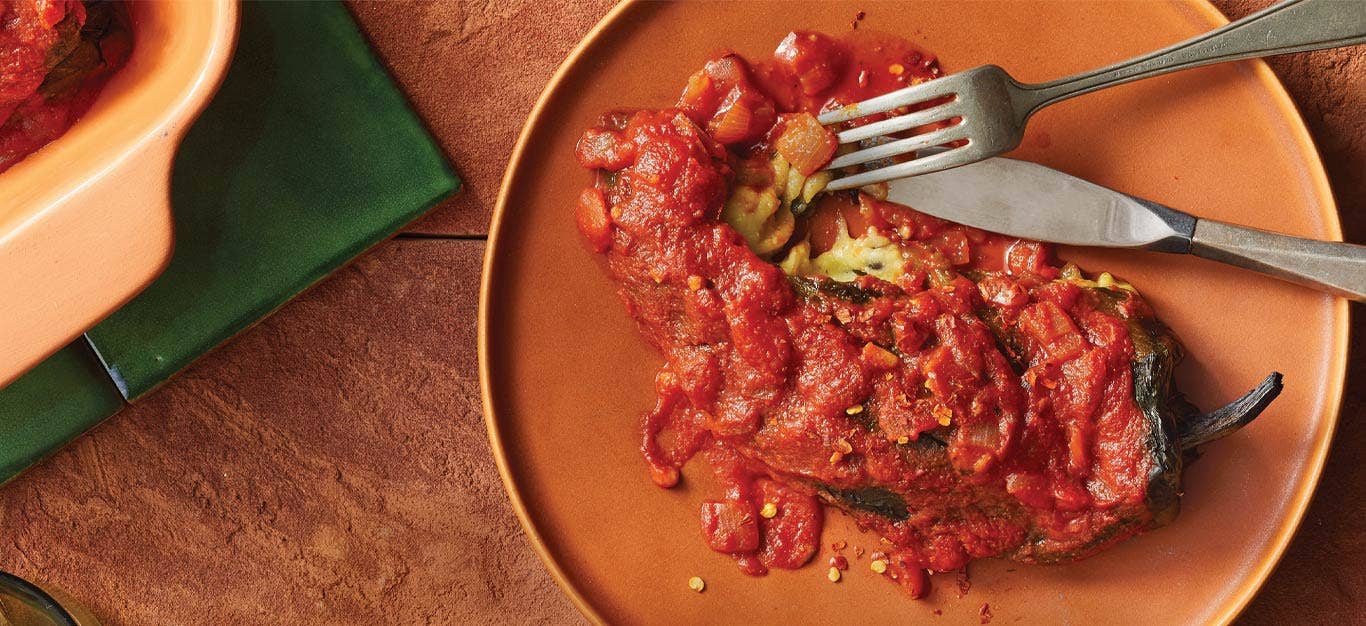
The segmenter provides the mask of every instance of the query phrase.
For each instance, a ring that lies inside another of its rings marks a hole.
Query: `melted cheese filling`
[[[809,243],[804,241],[792,247],[787,256],[779,265],[788,275],[802,275],[821,274],[841,282],[848,282],[861,275],[871,275],[887,281],[893,281],[907,273],[907,257],[901,247],[871,228],[864,234],[854,237],[849,234],[845,225],[841,222],[831,249],[811,259]]]

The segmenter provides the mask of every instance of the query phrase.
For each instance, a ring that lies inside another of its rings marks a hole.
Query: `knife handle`
[[[1189,252],[1201,257],[1252,270],[1360,302],[1366,302],[1366,246],[1336,242],[1329,242],[1300,238],[1201,218],[1196,223]]]

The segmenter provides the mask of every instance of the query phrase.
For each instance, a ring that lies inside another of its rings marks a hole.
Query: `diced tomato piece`
[[[934,245],[954,266],[967,265],[971,260],[970,249],[966,234],[959,228],[950,228],[943,231],[935,238]]]
[[[755,113],[750,108],[750,103],[741,97],[738,89],[733,89],[727,100],[729,104],[723,105],[708,124],[709,131],[714,139],[724,144],[738,143],[745,140],[752,132],[751,125]]]
[[[733,87],[707,125],[707,129],[716,140],[725,144],[748,143],[761,138],[773,125],[777,118],[776,110],[771,100],[751,86],[747,85]]]
[[[1049,277],[1056,273],[1056,269],[1048,264],[1048,252],[1043,244],[1031,241],[1019,241],[1010,246],[1007,252],[1007,271],[1013,275],[1034,274]]]
[[[597,253],[605,252],[611,245],[611,220],[604,196],[601,191],[590,186],[582,191],[575,214],[578,228],[587,240],[592,250]]]
[[[773,55],[778,64],[794,77],[805,94],[813,96],[822,93],[834,85],[842,75],[847,61],[841,48],[830,38],[822,34],[810,32],[791,32],[779,45]]]
[[[1081,288],[1071,282],[1063,281],[1052,281],[1034,288],[1031,296],[1036,300],[1047,300],[1056,304],[1064,310],[1072,310],[1081,294]]]
[[[760,535],[755,512],[749,504],[740,502],[707,500],[703,502],[701,508],[701,520],[704,534],[709,547],[715,551],[724,553],[751,552],[758,549]]]
[[[1028,296],[1018,284],[1005,277],[997,275],[990,275],[977,283],[979,292],[985,302],[990,304],[1006,308],[1014,308],[1022,305],[1028,300]]]
[[[714,139],[725,144],[747,143],[761,138],[773,125],[777,119],[776,109],[771,99],[755,86],[749,77],[747,65],[738,56],[728,55],[708,62],[704,69],[691,77],[677,105],[694,121],[705,126]]]
[[[783,129],[775,143],[776,150],[794,167],[805,176],[809,176],[820,170],[833,156],[838,144],[835,134],[825,128],[815,117],[808,113],[798,113],[782,115]]]
[[[819,503],[812,496],[799,492],[792,488],[771,480],[761,480],[756,483],[756,506],[761,508],[768,503],[775,504],[773,517],[762,520],[763,548],[760,558],[766,566],[795,570],[811,560],[819,549],[823,518]]]
[[[576,143],[576,156],[583,167],[593,169],[619,170],[634,162],[636,145],[626,140],[621,132],[603,128],[589,128]]]
[[[1066,361],[1074,358],[1084,352],[1087,346],[1083,337],[1079,333],[1060,337],[1047,347],[1047,352],[1050,359],[1056,362]]]
[[[684,91],[677,104],[691,119],[698,121],[704,121],[710,118],[720,104],[720,93],[713,78],[704,69],[697,72],[690,77]]]
[[[1045,345],[1051,342],[1054,338],[1068,332],[1067,326],[1071,324],[1070,320],[1063,320],[1064,314],[1051,302],[1039,302],[1030,307],[1022,313],[1019,319],[1020,328],[1038,344]]]
[[[661,186],[677,179],[679,172],[687,166],[690,147],[682,142],[661,140],[645,144],[638,152],[634,164],[634,173],[652,185]]]
[[[1023,310],[1019,318],[1020,329],[1028,336],[1044,351],[1048,360],[1054,362],[1065,361],[1079,356],[1087,347],[1085,341],[1080,332],[1067,313],[1051,301],[1045,300],[1033,304]]]
[[[704,71],[718,82],[729,87],[744,82],[748,82],[748,63],[741,57],[734,54],[728,54],[719,58],[709,61],[704,67]]]

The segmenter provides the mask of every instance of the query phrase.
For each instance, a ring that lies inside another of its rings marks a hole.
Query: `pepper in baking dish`
[[[593,251],[601,255],[643,337],[667,358],[656,378],[657,403],[643,418],[641,446],[655,484],[671,488],[688,459],[704,453],[723,488],[703,504],[700,519],[707,544],[753,574],[803,565],[819,548],[823,501],[848,513],[882,542],[873,569],[919,596],[928,590],[927,570],[951,571],[976,558],[1002,557],[1031,563],[1078,559],[1172,519],[1178,508],[1184,452],[1241,427],[1262,411],[1281,389],[1276,373],[1229,407],[1204,415],[1186,402],[1171,382],[1182,348],[1133,286],[1105,273],[1090,278],[1074,265],[1057,262],[1051,246],[960,226],[887,201],[877,187],[828,194],[823,166],[839,148],[815,114],[939,75],[933,57],[896,38],[858,29],[841,40],[795,31],[761,64],[723,53],[690,78],[675,108],[610,113],[581,137],[576,156],[595,176],[576,206],[577,225]]]
[[[89,107],[111,74],[124,64],[131,49],[132,37],[125,9],[121,2],[60,0],[0,0],[0,173],[51,141],[69,129]]]

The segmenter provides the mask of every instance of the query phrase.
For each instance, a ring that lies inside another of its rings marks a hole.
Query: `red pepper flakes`
[[[958,597],[961,598],[965,596],[971,587],[971,582],[969,578],[968,567],[966,564],[958,570],[957,577]]]
[[[865,551],[861,546],[856,546],[854,549],[854,554],[855,558],[861,558]]]
[[[935,404],[932,409],[932,413],[941,426],[949,426],[952,420],[953,413],[950,408],[942,404]]]
[[[829,566],[838,570],[843,571],[848,570],[849,566],[848,560],[844,556],[836,555],[830,558],[828,562]]]
[[[860,21],[862,21],[866,16],[865,11],[860,10],[856,14],[851,24],[852,29],[857,29]]]
[[[981,624],[987,624],[991,622],[993,616],[988,603],[984,603],[979,611],[980,621]]]
[[[942,616],[942,609],[935,609],[931,612],[936,616]]]
[[[853,452],[852,445],[845,439],[841,437],[835,441],[835,450],[832,454],[829,460],[830,464],[835,464],[839,462],[847,455]]]
[[[760,516],[766,519],[773,519],[778,513],[777,505],[772,502],[765,502],[760,511]]]
[[[831,548],[836,551],[840,551],[844,550],[847,546],[847,542],[844,540],[837,540],[831,544]]]
[[[869,365],[878,369],[890,369],[895,367],[901,363],[900,357],[884,348],[872,342],[868,342],[864,346],[861,353],[862,360]]]

